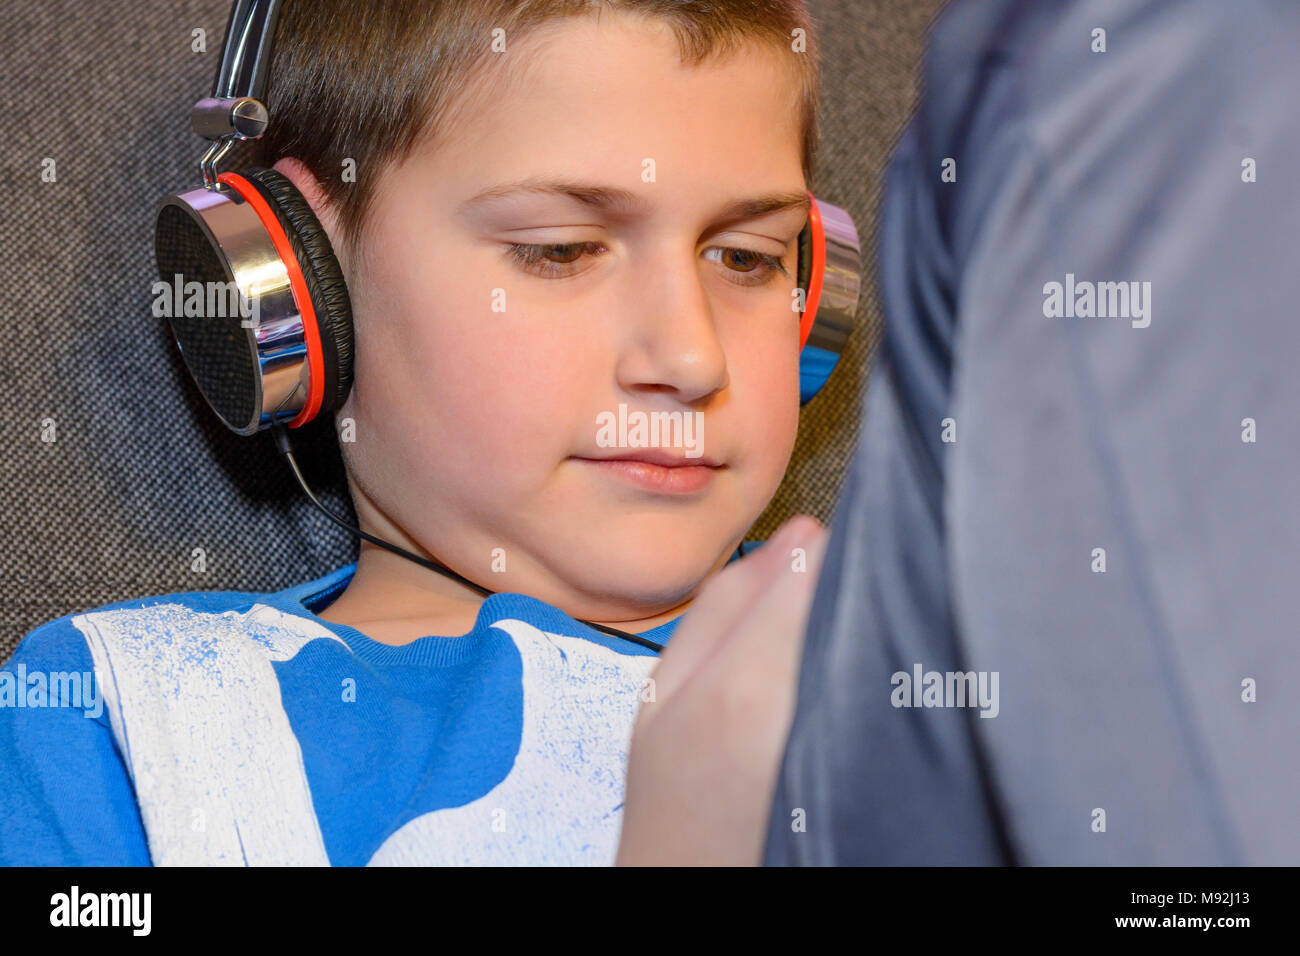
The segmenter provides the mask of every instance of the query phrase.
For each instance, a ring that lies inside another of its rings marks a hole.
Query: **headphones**
[[[366,539],[453,578],[485,595],[493,593],[451,571],[352,527],[324,508],[307,487],[293,458],[284,426],[298,428],[341,407],[352,385],[354,345],[352,315],[346,282],[327,235],[305,199],[288,179],[273,169],[253,168],[218,173],[218,165],[237,142],[261,137],[270,119],[264,100],[273,38],[283,0],[235,0],[228,23],[221,64],[211,94],[191,109],[191,129],[212,143],[199,162],[203,185],[164,197],[156,206],[155,257],[163,283],[238,290],[239,309],[208,294],[170,310],[169,322],[187,368],[207,403],[227,427],[243,436],[274,428],[277,445],[311,500],[335,522]],[[800,318],[800,397],[805,405],[828,379],[838,361],[855,320],[862,268],[857,230],[847,211],[810,195],[809,221],[799,236],[796,280],[805,305]],[[659,645],[615,629],[589,625],[656,649]]]
[[[257,303],[256,324],[243,315],[173,315],[169,320],[183,358],[202,395],[223,422],[238,434],[251,435],[282,421],[294,429],[341,407],[351,389],[354,350],[352,318],[346,281],[324,230],[300,192],[276,170],[255,168],[217,173],[217,165],[236,142],[261,137],[270,118],[264,100],[273,36],[283,0],[236,0],[228,23],[222,62],[211,96],[197,102],[190,113],[193,132],[213,142],[200,161],[203,185],[165,197],[158,205],[155,233],[156,260],[164,283],[179,275],[187,282],[234,284],[245,301]],[[811,196],[809,221],[799,237],[796,281],[804,296],[800,321],[800,397],[806,404],[825,383],[840,357],[855,319],[861,269],[860,245],[853,220],[843,209]]]

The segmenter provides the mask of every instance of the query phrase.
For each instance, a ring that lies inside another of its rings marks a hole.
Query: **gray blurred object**
[[[1293,102],[1300,87],[1300,7],[1282,0],[1023,3],[1005,0],[959,0],[939,18],[926,56],[923,100],[889,170],[877,268],[887,323],[879,365],[869,378],[865,431],[839,507],[809,626],[797,709],[772,813],[766,861],[773,864],[1300,864],[1300,713],[1295,580],[1300,567],[1300,382],[1295,280],[1300,239],[1300,117]],[[893,707],[892,674],[927,670],[999,672],[999,713],[986,719],[970,708]],[[1049,318],[1048,282],[1149,281],[1146,316]],[[943,159],[956,159],[957,182],[940,181]],[[1091,52],[1094,27],[1106,30],[1106,53]],[[942,441],[943,419],[952,418],[957,441]],[[1242,180],[1251,159],[1258,181]]]
[[[68,613],[143,595],[206,589],[275,590],[322,575],[355,558],[355,541],[309,505],[267,438],[240,439],[221,426],[190,381],[163,320],[151,317],[153,204],[168,192],[192,184],[205,143],[190,130],[190,109],[212,86],[230,6],[225,0],[189,0],[166,4],[9,0],[0,6],[0,81],[8,130],[1,178],[6,212],[0,242],[0,279],[5,285],[0,326],[0,475],[5,517],[0,545],[0,661],[35,626]],[[939,2],[907,0],[849,3],[813,0],[825,65],[821,162],[813,191],[849,209],[867,237],[874,231],[881,170],[910,109],[922,33]],[[828,520],[857,434],[863,369],[876,339],[875,288],[868,274],[857,334],[824,392],[801,413],[801,429],[787,480],[751,537],[764,538],[788,515],[803,510]],[[294,443],[310,484],[334,512],[351,516],[343,471],[329,422],[303,428]],[[54,159],[57,181],[41,182],[43,159]],[[206,52],[193,52],[193,30],[205,30]],[[192,571],[199,548],[207,571]],[[52,419],[54,443],[40,439]]]

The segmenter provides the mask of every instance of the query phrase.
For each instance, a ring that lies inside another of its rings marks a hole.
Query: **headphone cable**
[[[293,454],[286,427],[277,420],[272,429],[277,449],[286,459],[298,483],[311,502],[333,522],[358,537],[447,577],[469,588],[486,597],[499,593],[485,588],[439,563],[431,561],[361,530],[348,523],[334,514],[322,504],[306,483]],[[608,635],[622,638],[657,652],[662,650],[664,646],[638,635],[586,620],[576,619],[580,623]],[[740,554],[744,554],[743,541],[740,546]]]

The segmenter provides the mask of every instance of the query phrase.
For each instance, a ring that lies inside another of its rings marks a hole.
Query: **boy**
[[[442,563],[500,593],[487,599],[384,550],[363,546],[356,565],[276,594],[201,592],[131,601],[49,623],[26,638],[9,666],[34,674],[96,671],[101,715],[69,707],[0,707],[0,861],[28,864],[612,863],[617,848],[626,748],[639,702],[652,699],[654,654],[576,623],[603,622],[663,643],[706,579],[719,570],[778,487],[792,448],[798,413],[798,323],[790,308],[797,237],[807,218],[805,183],[815,141],[816,53],[791,40],[811,30],[799,3],[473,3],[412,6],[334,1],[287,4],[276,36],[263,159],[297,185],[327,229],[348,281],[357,338],[355,384],[337,419],[354,433],[341,445],[361,529]],[[702,457],[658,464],[600,444],[597,423],[619,410],[703,415]]]

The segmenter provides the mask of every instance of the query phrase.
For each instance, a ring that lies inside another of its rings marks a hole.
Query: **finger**
[[[784,559],[786,563],[742,620],[735,625],[733,632],[694,672],[702,682],[718,681],[740,711],[747,712],[751,709],[757,718],[767,713],[772,719],[786,719],[787,704],[791,710],[808,618],[822,564],[828,545],[830,532],[822,528],[809,540],[795,544]],[[773,695],[782,706],[777,707],[772,700]]]
[[[692,825],[629,838],[629,853],[662,862],[687,860],[712,865],[760,863],[772,798],[793,715],[804,630],[830,532],[819,529],[811,541],[796,541],[779,556],[790,559],[772,580],[769,588],[742,616],[729,636],[691,673],[676,699],[633,745],[629,766],[627,811],[635,823],[645,815],[640,802],[653,792],[655,812],[669,812],[670,804],[680,818],[689,818]],[[661,779],[647,792],[645,760],[655,765],[656,746]]]
[[[667,644],[653,673],[655,702],[662,702],[670,698],[730,632],[735,624],[770,585],[773,578],[782,572],[784,564],[782,555],[813,530],[822,527],[814,518],[802,515],[788,520],[758,552],[728,566],[706,584],[675,630]]]

